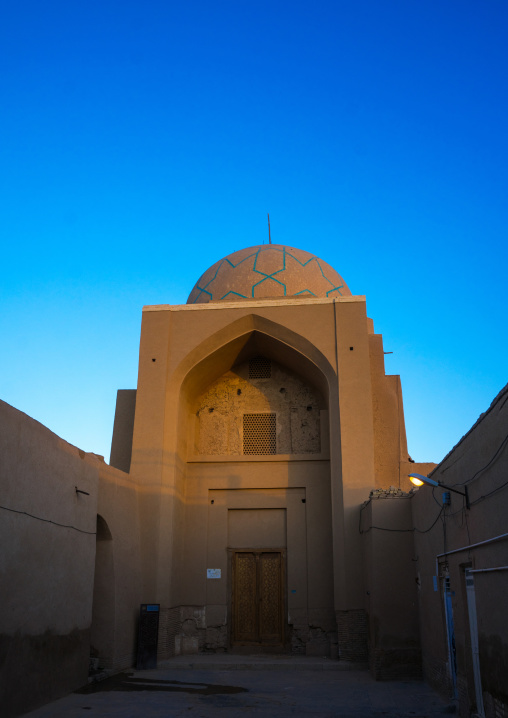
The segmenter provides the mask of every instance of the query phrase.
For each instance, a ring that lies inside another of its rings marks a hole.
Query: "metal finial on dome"
[[[270,223],[269,213],[267,213],[268,221],[268,226],[269,240],[269,244],[272,244],[271,240]]]

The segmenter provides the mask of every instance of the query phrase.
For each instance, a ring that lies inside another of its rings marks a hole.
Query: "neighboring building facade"
[[[0,664],[7,715],[13,715],[79,686],[86,678],[88,653],[103,667],[117,671],[133,664],[140,603],[160,603],[159,658],[203,651],[281,651],[369,663],[377,678],[418,675],[421,665],[411,506],[409,471],[427,474],[435,464],[414,464],[408,457],[399,377],[385,375],[382,336],[375,334],[363,296],[353,296],[338,273],[315,255],[282,245],[263,245],[239,251],[213,265],[197,282],[186,305],[143,308],[137,389],[118,392],[110,467],[95,456],[71,447],[32,419],[2,404],[0,420],[6,439],[0,463],[10,521],[0,526],[0,540],[11,544],[0,565],[6,576],[15,576],[5,594]],[[22,665],[42,666],[44,689],[17,680]],[[384,517],[402,533],[371,530]],[[68,654],[74,656],[56,682],[49,678]],[[54,602],[54,593],[73,596],[78,591],[78,600]],[[80,556],[80,581],[76,584],[74,556]],[[42,542],[52,548],[49,554],[35,550]],[[365,524],[366,535],[359,532],[359,517]],[[33,611],[35,601],[46,609]]]
[[[459,494],[440,488],[423,487],[411,492],[375,491],[362,507],[360,526],[364,541],[369,621],[369,659],[372,672],[378,679],[397,678],[422,662],[424,676],[442,695],[457,702],[460,716],[485,716],[489,718],[506,718],[508,714],[508,615],[506,610],[508,591],[508,384],[494,400],[489,408],[430,475],[432,479],[456,490]],[[462,495],[467,485],[470,509]]]
[[[505,386],[472,428],[443,460],[431,475],[433,479],[463,491],[467,484],[471,508],[467,511],[463,498],[451,492],[449,505],[445,504],[441,518],[428,533],[415,533],[415,553],[418,557],[418,585],[423,665],[425,676],[436,689],[458,699],[460,715],[478,714],[500,718],[508,718],[508,386]],[[430,525],[438,510],[430,490],[419,490],[413,504],[414,526],[425,528]],[[435,498],[442,501],[442,490],[434,489]]]

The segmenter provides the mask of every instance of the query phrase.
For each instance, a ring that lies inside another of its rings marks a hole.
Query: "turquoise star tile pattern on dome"
[[[190,293],[187,303],[204,303],[224,300],[277,298],[301,296],[331,298],[352,295],[341,276],[328,264],[315,255],[305,251],[282,245],[267,244],[255,246],[238,251],[218,261],[203,274]]]

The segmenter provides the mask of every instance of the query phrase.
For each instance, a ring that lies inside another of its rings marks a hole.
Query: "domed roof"
[[[200,278],[192,290],[187,301],[188,304],[214,302],[222,300],[233,301],[237,298],[253,299],[276,298],[295,296],[332,298],[340,296],[350,296],[351,292],[340,275],[328,264],[316,256],[308,252],[283,245],[267,244],[246,248],[233,253],[213,264]]]

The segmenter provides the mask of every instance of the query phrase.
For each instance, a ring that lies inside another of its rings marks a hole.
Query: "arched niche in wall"
[[[336,390],[335,372],[327,360],[308,340],[286,328],[262,317],[251,315],[238,320],[205,341],[189,356],[180,371],[188,369],[181,383],[179,416],[180,448],[184,449],[183,443],[187,444],[191,455],[207,450],[200,438],[199,413],[206,405],[208,392],[213,391],[214,385],[229,384],[229,393],[240,412],[240,405],[244,404],[245,413],[261,413],[284,408],[282,424],[291,424],[291,408],[295,416],[293,420],[294,440],[289,432],[279,428],[279,447],[274,453],[320,453],[328,435],[328,422],[323,425],[321,413],[327,410]],[[262,390],[262,381],[256,383],[248,378],[249,364],[258,358],[269,360],[274,371],[270,392],[271,401]],[[238,450],[233,441],[225,455],[238,455]],[[245,388],[250,407],[241,399]],[[223,449],[216,446],[211,455],[222,453]],[[303,433],[297,437],[298,420]],[[314,420],[310,421],[310,412],[314,412]],[[264,410],[255,410],[264,404]],[[207,405],[207,411],[215,406]],[[298,443],[303,450],[297,451]],[[252,389],[247,389],[246,381]],[[317,424],[319,436],[316,436]],[[219,425],[214,431],[220,431]]]
[[[114,545],[112,534],[106,521],[102,516],[97,515],[96,542],[96,552],[94,582],[90,654],[92,658],[98,659],[98,668],[111,668],[113,660],[114,640],[115,608]]]

